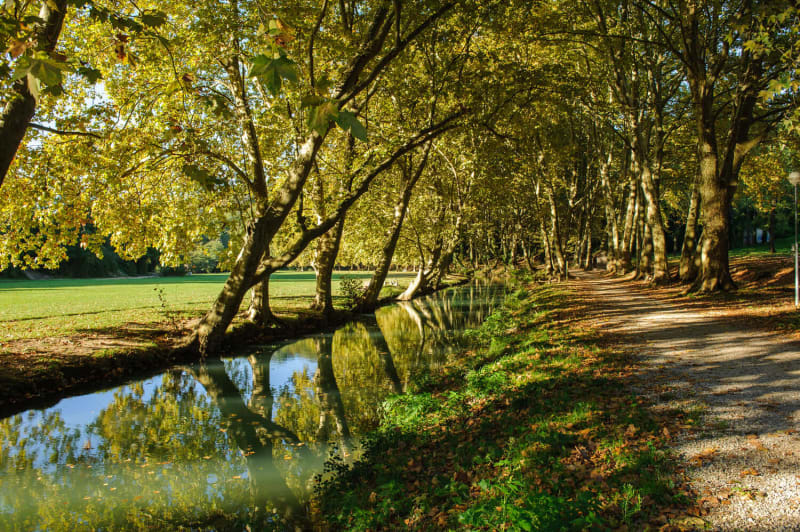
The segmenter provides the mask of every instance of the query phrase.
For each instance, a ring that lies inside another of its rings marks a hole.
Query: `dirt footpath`
[[[800,344],[772,332],[748,328],[718,315],[682,307],[680,303],[655,299],[635,283],[594,273],[579,272],[572,285],[588,299],[591,321],[640,353],[643,363],[643,382],[647,383],[645,393],[653,394],[657,402],[690,404],[704,412],[702,428],[674,439],[674,449],[689,465],[687,469],[694,488],[700,493],[709,512],[704,518],[712,530],[800,530],[800,359]]]

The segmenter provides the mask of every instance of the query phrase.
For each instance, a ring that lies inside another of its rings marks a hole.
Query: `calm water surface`
[[[277,345],[255,347],[237,357],[172,369],[155,377],[93,394],[68,398],[45,410],[31,410],[0,421],[0,530],[244,529],[248,525],[260,528],[305,522],[305,503],[328,459],[349,462],[359,457],[358,437],[376,426],[381,402],[390,394],[402,393],[410,379],[444,363],[448,356],[464,346],[463,330],[479,325],[500,302],[502,288],[476,285],[456,288],[421,299],[387,307],[335,331]]]

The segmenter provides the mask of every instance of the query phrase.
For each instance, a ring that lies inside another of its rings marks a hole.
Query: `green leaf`
[[[337,120],[339,112],[335,104],[331,101],[326,101],[326,102],[318,106],[311,108],[308,113],[308,127],[323,136],[327,131],[331,120]]]
[[[325,93],[333,86],[333,82],[329,79],[327,75],[320,76],[320,78],[316,80],[315,85],[316,90],[321,93]]]
[[[181,169],[187,177],[197,182],[207,190],[212,191],[215,186],[223,184],[223,181],[198,165],[192,164],[184,164]]]
[[[39,80],[32,75],[33,74],[27,73],[27,83],[28,89],[33,97],[38,102],[40,98],[41,84]]]
[[[62,76],[61,72],[69,67],[65,63],[61,63],[46,59],[41,56],[35,57],[23,57],[18,61],[12,79],[13,82],[26,76],[31,76],[46,86],[59,85],[62,80]]]
[[[89,67],[80,67],[77,69],[77,73],[85,78],[91,84],[95,84],[98,80],[102,79],[102,74],[99,70]]]
[[[62,68],[60,64],[44,60],[34,59],[31,66],[30,73],[31,74],[44,84],[48,86],[60,84],[62,80],[61,72]]]
[[[273,96],[277,96],[280,92],[283,80],[289,81],[295,83],[297,80],[296,64],[290,59],[284,56],[281,56],[271,59],[264,55],[258,55],[251,60],[250,77],[258,77],[266,86],[269,91]]]
[[[167,19],[167,15],[160,11],[155,11],[143,14],[141,18],[143,25],[155,28],[160,26],[166,23]]]
[[[272,60],[272,59],[262,54],[256,56],[251,59],[251,65],[249,73],[249,77],[254,77],[262,75],[266,71],[267,67]]]
[[[11,79],[12,82],[21,79],[26,76],[29,72],[31,67],[31,58],[27,56],[23,56],[18,60]]]
[[[321,96],[313,95],[306,95],[301,98],[301,108],[311,107],[315,107],[321,104],[327,100]]]
[[[282,78],[295,84],[298,80],[296,68],[296,64],[289,58],[282,56],[273,60],[274,67]]]
[[[336,122],[343,130],[348,131],[357,139],[363,142],[367,142],[367,131],[365,127],[357,118],[355,114],[349,111],[340,110],[336,118]]]

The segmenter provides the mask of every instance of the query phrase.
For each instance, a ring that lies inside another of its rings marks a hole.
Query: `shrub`
[[[361,280],[352,275],[345,275],[341,277],[339,287],[341,295],[345,299],[345,303],[348,308],[354,307],[357,301],[364,293],[365,289]]]

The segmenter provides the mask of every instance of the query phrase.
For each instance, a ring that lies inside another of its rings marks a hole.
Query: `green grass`
[[[654,529],[682,515],[682,507],[692,499],[684,489],[666,447],[665,427],[689,416],[687,412],[671,411],[655,416],[628,387],[635,369],[630,358],[602,346],[595,335],[555,324],[568,305],[568,295],[558,288],[541,287],[531,291],[519,291],[507,298],[506,305],[473,334],[476,348],[456,359],[448,368],[413,385],[409,393],[388,399],[380,429],[371,436],[365,458],[350,469],[339,466],[340,475],[321,483],[317,501],[318,517],[333,529],[520,530]]]
[[[167,313],[180,317],[194,317],[207,310],[227,278],[227,274],[202,274],[183,277],[82,279],[60,279],[31,281],[5,280],[0,282],[0,341],[27,338],[39,338],[68,335],[117,328],[125,324],[164,322]],[[273,307],[278,310],[289,310],[307,307],[314,292],[315,278],[313,272],[295,272],[287,271],[274,274],[271,279],[270,290]],[[333,293],[338,296],[338,281],[341,275],[353,275],[366,279],[370,277],[370,272],[339,272],[334,275]],[[397,274],[389,276],[407,284],[413,274]]]
[[[729,253],[730,257],[741,257],[757,255],[774,256],[770,251],[770,247],[769,244],[759,244],[753,246],[743,247],[731,249]],[[794,237],[789,237],[779,238],[775,240],[776,250],[776,254],[783,255],[790,255],[792,246],[794,243]]]

